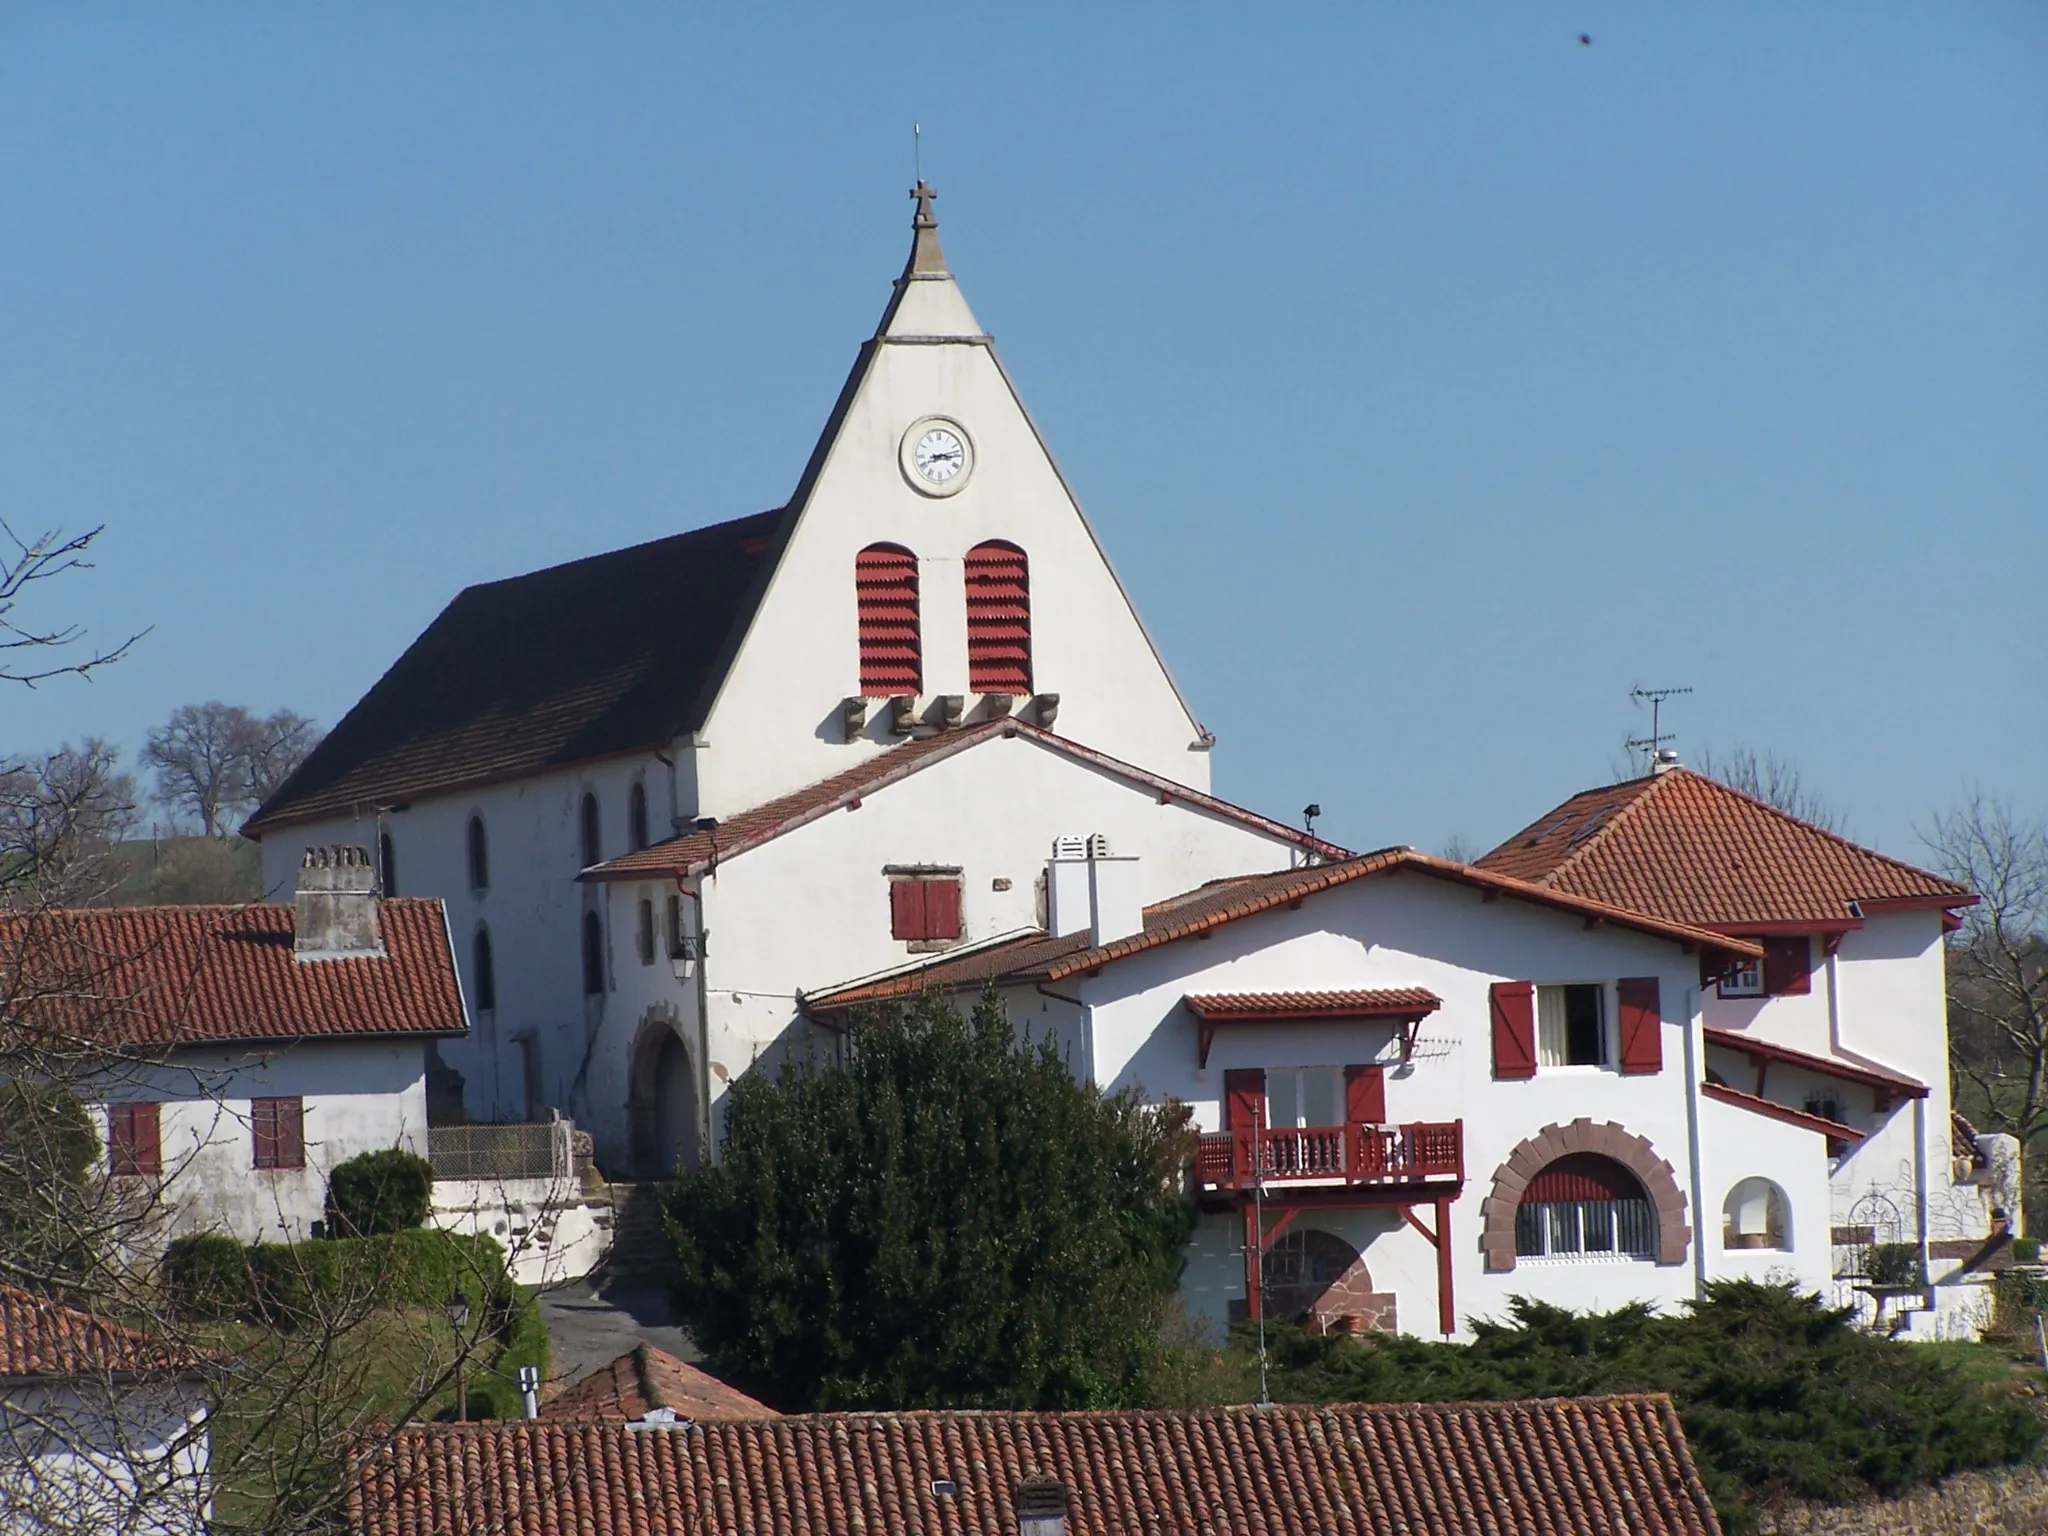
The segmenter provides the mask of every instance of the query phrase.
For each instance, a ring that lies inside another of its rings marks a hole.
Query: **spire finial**
[[[920,177],[909,196],[918,204],[913,220],[913,247],[905,276],[921,275],[948,276],[937,233],[937,218],[932,206],[938,195],[936,189]]]

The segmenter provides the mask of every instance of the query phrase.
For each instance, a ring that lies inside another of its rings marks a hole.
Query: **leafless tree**
[[[1767,751],[1761,755],[1747,746],[1738,746],[1724,755],[1716,755],[1710,747],[1703,751],[1698,768],[1703,774],[1823,829],[1840,835],[1846,832],[1846,820],[1821,793],[1806,782],[1799,767]]]
[[[287,709],[260,718],[242,706],[210,701],[178,707],[164,725],[149,731],[140,757],[154,772],[158,799],[170,810],[192,815],[206,836],[227,836],[241,815],[253,810],[300,765],[320,737],[313,722]]]
[[[72,571],[92,568],[86,555],[104,527],[95,527],[73,537],[54,529],[24,540],[4,520],[0,520],[0,605],[0,682],[30,686],[59,676],[84,676],[121,658],[141,636],[140,632],[107,649],[88,648],[82,656],[75,648],[86,638],[78,625],[41,625],[21,611],[35,585]]]
[[[1979,903],[1964,912],[1962,927],[1952,936],[1947,959],[1952,1065],[1956,1079],[1969,1085],[1996,1128],[2016,1135],[2031,1153],[2048,1131],[2048,824],[2020,815],[2007,801],[1976,794],[1936,818],[1926,839],[1940,871],[1979,894]]]
[[[125,873],[117,853],[118,844],[134,830],[138,820],[136,787],[132,776],[121,770],[119,751],[101,740],[89,737],[76,747],[68,745],[40,759],[0,765],[0,891],[0,905],[25,902],[75,906],[100,900]]]

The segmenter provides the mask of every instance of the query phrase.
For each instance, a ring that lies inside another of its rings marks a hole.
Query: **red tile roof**
[[[650,1345],[643,1344],[587,1376],[542,1406],[540,1416],[543,1420],[574,1422],[642,1420],[651,1409],[667,1408],[683,1419],[710,1421],[765,1419],[779,1417],[772,1409],[692,1365]]]
[[[179,1368],[187,1363],[151,1342],[143,1334],[11,1286],[0,1286],[0,1379],[120,1375]]]
[[[714,832],[692,832],[603,863],[585,872],[585,879],[604,881],[691,876],[840,809],[857,807],[862,799],[930,765],[996,738],[1025,738],[1147,788],[1165,802],[1171,799],[1258,829],[1327,859],[1348,857],[1348,851],[1279,822],[1163,778],[1019,719],[999,719],[914,740],[868,758],[836,775],[721,820]]]
[[[1390,989],[1360,989],[1331,991],[1189,994],[1182,1001],[1199,1018],[1219,1020],[1400,1017],[1415,1018],[1440,1009],[1442,998],[1422,987]]]
[[[1016,1536],[1015,1494],[1026,1478],[1049,1477],[1065,1485],[1070,1536],[1464,1536],[1495,1532],[1526,1536],[1714,1536],[1720,1530],[1668,1397],[1644,1395],[1495,1403],[1244,1407],[1193,1411],[1072,1413],[962,1412],[806,1416],[665,1430],[533,1422],[489,1426],[407,1427],[385,1453],[363,1455],[354,1468],[347,1516],[357,1536],[706,1536]]]
[[[1698,773],[1678,768],[1582,793],[1565,802],[1478,860],[1481,868],[1676,922],[1735,931],[1810,923],[1840,927],[1855,921],[1849,904],[1963,906],[1976,899],[1965,887],[1842,838]]]
[[[454,1035],[466,1030],[463,1002],[440,901],[392,897],[378,903],[384,955],[297,960],[293,948],[294,908],[288,905],[150,907],[60,910],[0,919],[0,948],[28,979],[13,990],[23,1016],[40,1029],[72,1033],[96,1047],[282,1042],[316,1038]]]
[[[1927,1085],[1909,1076],[1884,1069],[1801,1052],[1742,1032],[1703,1026],[1704,1043],[1742,1053],[1754,1059],[1779,1062],[1840,1080],[1880,1089],[1896,1097],[1925,1098],[1930,1091]]]
[[[703,723],[791,520],[789,509],[777,509],[462,591],[349,712],[243,830],[256,837],[288,824],[524,776],[621,753],[660,748]]]
[[[1217,881],[1143,909],[1143,932],[1099,947],[1090,946],[1086,932],[1059,939],[1034,932],[875,978],[864,979],[806,996],[807,1009],[833,1011],[931,990],[956,991],[994,981],[1055,981],[1096,970],[1115,960],[1200,934],[1245,917],[1299,903],[1316,894],[1367,877],[1413,873],[1467,885],[1489,896],[1508,896],[1579,917],[1590,923],[1610,923],[1693,947],[1754,956],[1762,953],[1756,944],[1544,888],[1490,871],[1402,848],[1393,848],[1317,865]]]
[[[1701,1084],[1702,1093],[1711,1098],[1788,1124],[1818,1132],[1836,1140],[1853,1143],[1864,1140],[1864,1133],[1845,1124],[1799,1110],[1716,1082],[1708,1081]]]

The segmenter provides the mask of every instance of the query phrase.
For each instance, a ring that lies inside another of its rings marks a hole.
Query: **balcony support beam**
[[[1439,1328],[1446,1339],[1456,1333],[1451,1243],[1450,1245],[1452,1197],[1440,1196],[1434,1200],[1435,1227],[1433,1231],[1417,1217],[1413,1205],[1404,1204],[1398,1207],[1406,1223],[1424,1237],[1435,1249],[1438,1284]]]

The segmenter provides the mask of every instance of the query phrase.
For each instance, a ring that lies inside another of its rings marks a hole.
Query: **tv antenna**
[[[914,122],[913,127],[913,138],[915,179],[917,183],[922,183],[923,179],[921,169],[921,124]]]
[[[1639,705],[1644,701],[1648,701],[1652,710],[1652,730],[1648,737],[1629,739],[1626,744],[1630,750],[1642,750],[1645,755],[1647,771],[1654,772],[1664,743],[1676,740],[1675,734],[1661,733],[1661,704],[1666,700],[1677,696],[1690,695],[1694,690],[1689,687],[1671,687],[1648,689],[1633,686],[1628,696]]]
[[[1322,815],[1322,809],[1319,803],[1312,802],[1304,808],[1303,817],[1305,834],[1313,838],[1315,821]]]

